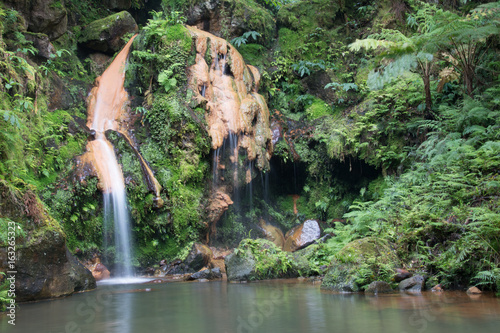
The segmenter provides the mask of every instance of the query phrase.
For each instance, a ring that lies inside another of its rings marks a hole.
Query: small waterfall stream
[[[124,111],[128,104],[128,95],[123,86],[125,78],[125,67],[130,47],[133,41],[134,36],[116,57],[100,78],[96,80],[97,84],[90,93],[89,100],[87,125],[95,134],[95,140],[89,141],[86,149],[90,154],[92,162],[97,171],[104,198],[104,213],[105,231],[111,229],[110,225],[114,225],[115,262],[119,264],[115,276],[127,278],[133,276],[132,259],[131,225],[122,170],[117,160],[112,144],[106,139],[105,131],[109,130],[120,131],[119,123],[125,115]],[[108,235],[104,235],[105,241]]]

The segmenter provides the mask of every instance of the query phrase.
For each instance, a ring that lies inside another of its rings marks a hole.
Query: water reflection
[[[15,328],[7,324],[7,317],[0,317],[0,328],[2,332],[118,332],[122,333],[143,332],[237,332],[361,332],[380,333],[445,332],[470,333],[470,331],[497,332],[500,321],[500,299],[485,295],[473,300],[464,293],[447,293],[439,294],[425,293],[417,295],[403,294],[372,296],[327,293],[310,284],[281,281],[241,284],[232,284],[218,281],[209,283],[181,282],[164,284],[110,285],[100,285],[96,291],[79,294],[64,299],[20,305]]]

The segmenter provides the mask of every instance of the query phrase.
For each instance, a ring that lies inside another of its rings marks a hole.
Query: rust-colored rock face
[[[276,227],[268,223],[262,219],[260,219],[259,223],[259,227],[260,227],[266,239],[272,242],[278,247],[281,249],[283,249],[285,243],[285,239],[282,231]]]
[[[160,194],[161,188],[152,171],[139,153],[128,131],[131,122],[129,110],[129,102],[128,95],[123,86],[125,78],[125,66],[129,51],[134,38],[132,38],[114,60],[102,75],[96,79],[95,87],[91,90],[88,99],[87,127],[94,131],[95,138],[87,143],[87,152],[78,159],[79,174],[84,175],[88,174],[97,175],[99,179],[99,189],[106,193],[116,190],[116,184],[124,184],[123,175],[116,164],[110,162],[114,157],[113,148],[110,142],[105,138],[105,131],[112,130],[121,134],[133,149],[139,161],[149,189],[156,195],[156,202],[159,207],[163,204]]]
[[[237,138],[236,153],[241,149],[245,150],[249,161],[257,161],[256,165],[260,169],[267,169],[269,165],[269,160],[272,154],[271,133],[269,123],[269,111],[263,97],[257,93],[260,77],[258,70],[251,66],[246,65],[241,56],[234,48],[223,39],[217,37],[193,27],[188,28],[196,42],[196,57],[195,64],[188,68],[188,81],[190,89],[195,93],[195,97],[201,105],[205,105],[206,111],[206,118],[209,128],[209,133],[212,139],[212,148],[216,150],[222,147],[225,140],[233,133]]]
[[[293,228],[286,233],[285,238],[284,250],[287,251],[292,252],[305,247],[320,238],[320,234],[321,232],[319,224],[316,220],[306,220],[305,222]]]

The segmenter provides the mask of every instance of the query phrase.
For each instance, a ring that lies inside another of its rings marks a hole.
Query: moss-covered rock
[[[130,13],[126,11],[123,11],[95,21],[94,21],[84,27],[78,40],[78,43],[81,44],[90,49],[106,53],[113,53],[121,49],[126,43],[122,38],[125,34],[137,32],[138,28],[136,22]]]
[[[47,34],[50,39],[52,40],[56,39],[65,33],[67,29],[67,11],[62,0],[25,0],[21,1],[17,0],[4,0],[4,2],[21,13],[25,20],[27,30],[33,32]]]
[[[0,255],[0,270],[4,272],[15,271],[16,301],[19,302],[44,299],[69,295],[75,292],[96,288],[95,280],[90,271],[83,266],[69,251],[66,245],[66,237],[59,223],[51,217],[44,208],[33,187],[17,188],[4,181],[0,181],[0,195],[3,199],[0,203]],[[10,251],[10,246],[15,246],[15,259]],[[8,234],[13,231],[15,235]]]
[[[295,263],[292,255],[283,251],[270,241],[263,239],[244,239],[231,255],[225,256],[225,264],[228,281],[257,280],[298,276],[299,272]]]
[[[311,28],[318,26],[325,28],[329,28],[333,27],[337,13],[342,9],[336,1],[324,0],[313,0],[311,1],[295,1],[284,6],[278,11],[278,21],[280,25],[296,30],[299,29]]]
[[[207,31],[217,36],[229,39],[241,36],[244,32],[251,31],[255,31],[261,34],[257,42],[268,44],[274,39],[274,35],[276,23],[271,14],[254,0],[212,0],[208,1],[200,0],[196,0],[193,5],[185,9],[185,13],[188,19],[187,24],[196,26],[200,29]]]
[[[398,264],[398,259],[395,252],[386,240],[373,237],[368,237],[348,243],[344,248],[335,255],[335,259],[331,263],[329,269],[323,280],[321,287],[323,289],[341,292],[357,292],[362,291],[363,287],[374,281],[382,281],[389,282],[393,274],[393,270]]]

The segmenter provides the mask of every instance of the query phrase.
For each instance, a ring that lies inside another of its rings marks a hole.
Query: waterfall
[[[103,192],[104,202],[104,231],[110,230],[110,225],[113,224],[114,228],[115,262],[120,263],[115,275],[122,277],[133,277],[132,258],[131,225],[123,174],[112,145],[106,138],[105,131],[112,130],[120,132],[120,121],[124,117],[128,104],[128,95],[123,86],[125,78],[125,67],[129,50],[135,36],[134,35],[102,75],[96,81],[96,85],[89,94],[87,126],[95,133],[95,139],[88,142],[87,149],[100,181],[99,185]],[[103,239],[109,238],[105,234]]]

